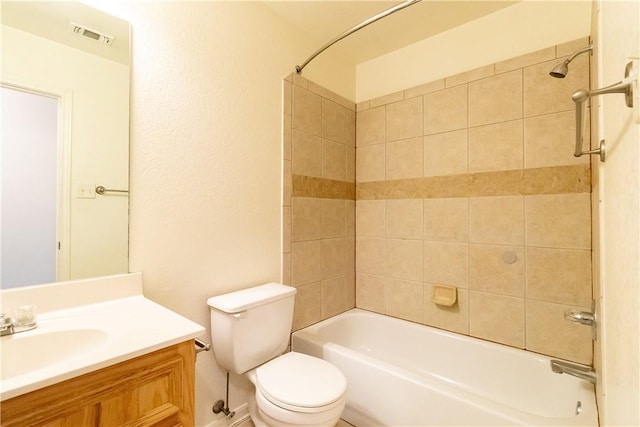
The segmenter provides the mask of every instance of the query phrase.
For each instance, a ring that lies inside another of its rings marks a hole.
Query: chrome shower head
[[[550,72],[550,76],[557,78],[565,78],[568,72],[568,65],[574,58],[583,53],[592,51],[593,46],[591,43],[590,45],[575,52],[562,62],[555,66]]]
[[[561,63],[557,65],[549,72],[550,76],[557,78],[565,78],[568,72],[568,64],[569,62],[570,61],[566,60]]]

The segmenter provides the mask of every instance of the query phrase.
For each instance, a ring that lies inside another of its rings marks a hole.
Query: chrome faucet
[[[12,318],[3,313],[0,314],[0,336],[12,335],[13,334],[23,332],[37,328],[37,323],[35,320],[35,316],[33,306],[22,306],[17,309],[16,312],[15,318]]]
[[[553,372],[556,373],[563,374],[563,373],[588,381],[595,385],[597,380],[596,372],[591,368],[587,366],[576,364],[554,359],[550,361],[550,365]]]

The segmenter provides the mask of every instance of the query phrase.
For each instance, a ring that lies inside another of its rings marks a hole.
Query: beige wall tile
[[[526,335],[527,349],[533,351],[586,364],[592,364],[592,344],[590,327],[571,322],[564,319],[564,311],[570,308],[579,308],[583,309],[586,307],[575,307],[532,300],[528,300],[526,307]]]
[[[324,87],[310,80],[309,79],[308,88],[309,91],[319,95],[322,97],[327,99],[333,101],[336,95],[335,93]]]
[[[376,145],[358,147],[356,151],[356,178],[357,182],[374,181],[380,181],[385,179],[385,144],[378,144]]]
[[[379,237],[386,237],[385,226],[385,200],[358,200],[356,203],[356,236]]]
[[[574,110],[557,113],[531,117],[524,120],[524,136],[525,168],[535,168],[579,164],[588,164],[590,160],[589,156],[583,156],[578,158],[574,156],[576,136],[575,115]],[[590,143],[589,132],[584,132],[583,150],[589,150]]]
[[[346,281],[347,279],[347,283],[346,300],[347,309],[355,308],[356,304],[356,286],[355,273],[347,276]]]
[[[302,131],[316,135],[321,136],[322,132],[321,97],[298,86],[293,85],[293,104],[292,123],[293,129]]]
[[[321,265],[319,261],[321,258],[321,240],[313,240],[315,241],[292,242],[292,285],[297,286],[314,282],[319,282],[321,279]]]
[[[321,320],[321,305],[317,302],[321,300],[321,283],[317,282],[303,286],[297,288],[297,292],[295,296],[295,300],[293,324],[292,328],[294,331],[308,326]]]
[[[553,78],[548,73],[563,59],[556,59],[524,68],[524,116],[528,117],[562,111],[575,110],[575,105],[572,99],[573,92],[581,88],[589,88],[589,56],[585,54],[574,59],[570,65],[570,71],[565,78]]]
[[[422,199],[409,199],[405,200],[386,200],[386,237],[391,238],[396,238],[417,239],[422,240],[423,236],[423,203]]]
[[[386,255],[387,275],[399,279],[422,282],[423,276],[423,240],[386,239]]]
[[[347,182],[355,183],[356,179],[356,147],[345,146],[346,154],[346,174],[345,178]]]
[[[511,71],[554,59],[555,57],[555,45],[547,48],[496,63],[495,68],[496,73],[502,73]]]
[[[400,91],[372,99],[370,101],[370,106],[371,108],[392,103],[404,100],[404,95],[402,91]]]
[[[431,93],[424,96],[424,126],[423,133],[427,135],[455,130],[466,128],[468,126],[467,115],[467,85],[462,85],[440,91]]]
[[[322,142],[320,137],[306,133],[294,130],[292,136],[293,141],[292,152],[292,170],[294,174],[321,177],[322,175]]]
[[[365,273],[382,276],[386,275],[386,242],[384,238],[358,237],[356,240],[356,269],[357,273]]]
[[[463,174],[468,172],[468,142],[467,129],[431,135],[424,137],[424,176],[437,176]]]
[[[412,98],[407,100],[386,105],[386,142],[394,141],[422,136],[422,126],[423,122],[422,101],[420,98]]]
[[[445,89],[445,80],[443,79],[430,82],[408,89],[404,90],[404,95],[405,99],[414,98],[412,97],[420,96],[440,90]]]
[[[534,246],[554,248],[585,249],[591,249],[590,193],[581,193],[579,194],[535,195],[525,197],[526,238],[527,246]]]
[[[346,204],[345,206],[346,201],[338,199],[321,199],[321,231],[322,229],[321,237],[325,238],[346,237]]]
[[[423,323],[423,315],[424,307],[423,302],[424,298],[423,293],[423,284],[420,282],[415,282],[393,279],[388,281],[387,280],[385,293],[386,295],[386,314],[399,318],[415,322]]]
[[[502,196],[496,197],[471,198],[469,202],[469,234],[470,242],[515,245],[520,246],[524,245],[524,200],[522,196]]]
[[[424,323],[428,325],[455,332],[463,334],[469,334],[469,302],[468,291],[465,289],[457,289],[457,301],[453,306],[448,307],[437,305],[431,301],[433,290],[433,285],[426,283],[424,286]]]
[[[291,285],[292,281],[291,280],[291,272],[292,254],[289,252],[283,254],[282,277],[282,283],[286,285]]]
[[[289,81],[283,80],[283,114],[291,116],[292,112],[292,83]]]
[[[349,248],[353,252],[353,247],[349,245],[349,238],[336,238],[334,239],[322,239],[321,252],[321,275],[322,279],[326,279],[349,273],[353,273],[349,269],[349,259],[350,255]]]
[[[469,126],[477,126],[522,118],[522,70],[513,71],[469,83]]]
[[[469,291],[469,319],[470,335],[476,337],[521,348],[525,347],[525,314],[524,299],[512,297]]]
[[[523,247],[508,247],[488,245],[469,245],[469,289],[505,295],[524,297],[525,293],[525,253]]]
[[[583,37],[578,39],[577,39],[564,43],[560,44],[556,46],[556,52],[557,58],[561,58],[572,54],[576,51],[588,46],[590,41],[588,37]],[[586,53],[582,55],[586,55]]]
[[[445,79],[445,83],[446,87],[451,87],[467,83],[471,81],[477,80],[494,75],[494,64],[489,64],[489,65],[478,68],[471,70],[449,77]]]
[[[356,104],[356,111],[358,112],[366,110],[370,108],[370,101],[368,100],[364,101],[363,101]]]
[[[592,298],[591,251],[585,250],[572,250],[537,248],[527,248],[526,271],[527,297],[545,301],[586,307],[590,306]]]
[[[356,106],[356,104],[352,101],[334,92],[332,100],[342,106],[345,107],[348,111],[355,112]]]
[[[321,115],[322,119],[322,137],[328,139],[345,144],[346,133],[346,109],[343,107],[327,99],[323,98],[322,101],[322,111]]]
[[[355,267],[355,236],[346,236],[345,239],[345,262],[344,266],[346,275],[353,276],[355,275],[356,268]]]
[[[477,127],[469,129],[469,172],[480,172],[521,169],[523,165],[523,120],[515,120]]]
[[[435,284],[439,284],[467,288],[468,286],[468,244],[464,243],[442,242],[436,242],[424,241],[424,282]]]
[[[320,239],[322,235],[321,199],[294,197],[292,200],[292,241],[315,240]]]
[[[283,162],[283,206],[291,206],[292,190],[292,162],[285,160]]]
[[[355,111],[346,110],[345,115],[345,142],[348,147],[355,147],[356,143],[356,115]]]
[[[346,178],[346,145],[327,140],[323,140],[322,145],[322,177],[330,179],[344,181]]]
[[[283,252],[291,252],[292,233],[292,211],[291,207],[283,207],[282,213],[283,217]]]
[[[423,162],[424,158],[423,151],[423,137],[409,139],[396,142],[387,143],[385,149],[385,154],[386,180],[423,177]]]
[[[284,114],[283,117],[283,158],[286,160],[292,160],[292,138],[291,115]]]
[[[387,279],[384,277],[358,273],[356,276],[356,307],[384,314],[386,312],[385,305],[385,283]]]
[[[291,75],[292,81],[293,84],[305,89],[305,90],[308,89],[309,84],[309,80],[296,73],[292,73]]]
[[[347,296],[350,289],[347,276],[341,276],[330,279],[324,280],[321,283],[321,314],[322,320],[338,314],[348,309],[347,300]]]
[[[345,200],[345,236],[355,237],[356,221],[356,204],[355,200]]]
[[[468,199],[464,198],[444,198],[440,199],[424,199],[424,239],[432,241],[449,241],[466,242],[468,239]]]
[[[358,112],[356,118],[357,122],[356,131],[356,145],[357,147],[385,142],[385,109],[384,105],[379,107],[373,108]]]

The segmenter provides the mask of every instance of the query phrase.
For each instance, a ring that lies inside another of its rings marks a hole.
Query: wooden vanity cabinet
[[[98,426],[102,427],[121,426],[145,426],[190,427],[194,425],[194,396],[195,354],[194,341],[190,340],[142,356],[3,401],[0,405],[2,427],[48,426],[71,427]]]

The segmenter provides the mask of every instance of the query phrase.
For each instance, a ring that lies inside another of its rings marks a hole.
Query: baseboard
[[[229,419],[221,413],[217,419],[206,427],[235,427],[249,419],[248,405],[249,404],[245,403],[232,410],[236,413],[231,419]]]

